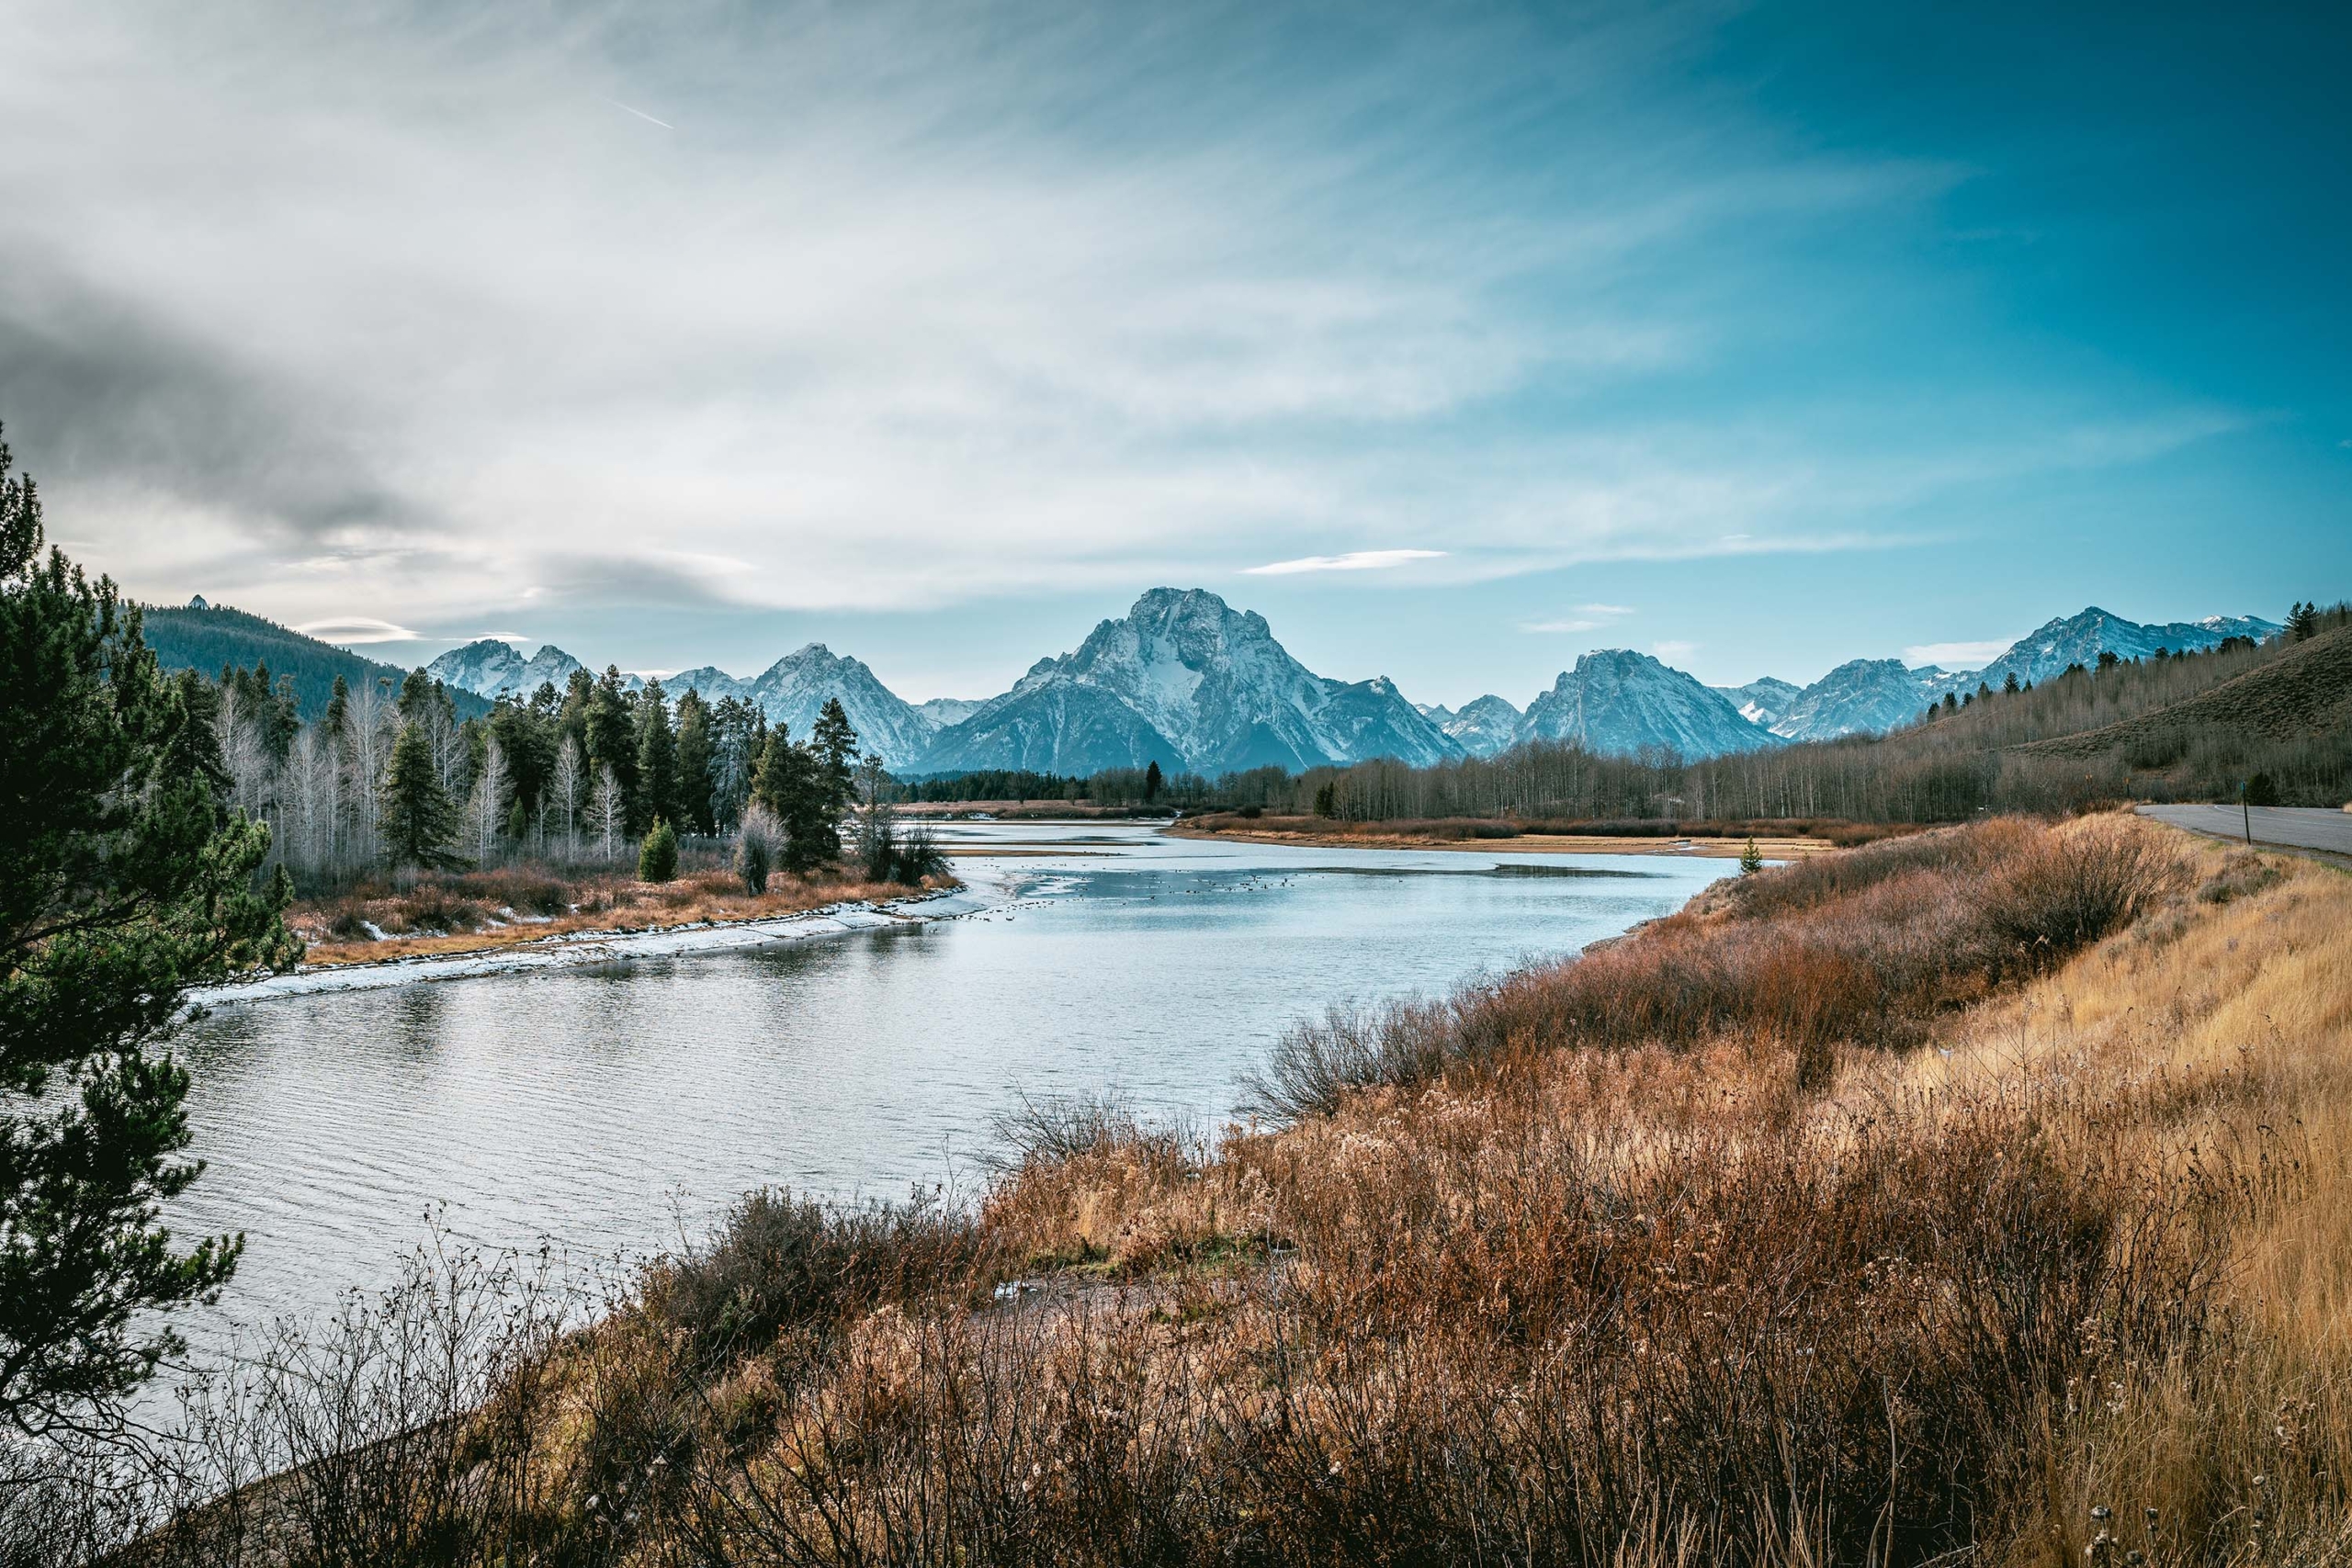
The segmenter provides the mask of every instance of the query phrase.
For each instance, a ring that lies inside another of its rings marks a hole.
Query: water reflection
[[[1336,850],[1186,842],[1140,829],[994,824],[957,831],[961,848],[1021,852],[957,863],[991,897],[963,900],[961,918],[813,943],[223,1006],[183,1044],[196,1080],[190,1112],[209,1172],[172,1211],[180,1229],[247,1231],[247,1258],[217,1318],[196,1332],[327,1306],[342,1286],[381,1282],[437,1207],[458,1236],[504,1247],[555,1238],[577,1256],[665,1247],[748,1186],[777,1181],[835,1197],[902,1194],[910,1184],[950,1181],[1012,1097],[1120,1085],[1147,1107],[1222,1120],[1241,1073],[1288,1022],[1335,1001],[1441,990],[1477,972],[1575,948],[1673,908],[1729,864],[1713,861]]]

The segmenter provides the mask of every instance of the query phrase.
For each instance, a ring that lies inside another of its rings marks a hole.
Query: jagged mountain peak
[[[1815,740],[1859,733],[1882,733],[1917,719],[1927,705],[1961,684],[1960,678],[1931,665],[1915,670],[1892,658],[1876,660],[1858,659],[1841,664],[1797,694],[1770,728],[1784,739]]]
[[[561,689],[580,661],[551,643],[543,645],[526,660],[513,643],[494,638],[480,638],[440,655],[426,666],[427,673],[444,684],[493,699],[504,695],[528,696],[544,682]]]
[[[1236,610],[1214,592],[1159,587],[1139,595],[1126,616],[1101,621],[1072,653],[1035,663],[1012,690],[943,732],[928,762],[934,771],[997,765],[1042,766],[1067,773],[1160,761],[1207,773],[1271,764],[1293,768],[1385,755],[1421,763],[1461,754],[1460,747],[1402,698],[1386,677],[1351,682],[1318,677],[1283,649],[1261,615]]]
[[[1509,749],[1519,740],[1522,716],[1521,710],[1497,694],[1482,694],[1454,711],[1440,710],[1445,716],[1431,716],[1441,729],[1472,756],[1492,756]]]
[[[2149,658],[2160,649],[2170,654],[2203,650],[2218,645],[2225,637],[2243,636],[2259,639],[2278,634],[2278,625],[2255,617],[2208,616],[2199,621],[2155,624],[2133,622],[2094,604],[2074,615],[2052,619],[2019,639],[1978,672],[1995,686],[2013,672],[2022,681],[2041,682],[2062,672],[2072,663],[2095,666],[2100,654],[2110,652],[2122,659]]]
[[[1576,743],[1599,753],[1628,754],[1660,749],[1690,759],[1780,745],[1780,738],[1745,718],[1728,697],[1655,658],[1634,649],[1617,649],[1587,652],[1528,708],[1521,723],[1521,739]]]

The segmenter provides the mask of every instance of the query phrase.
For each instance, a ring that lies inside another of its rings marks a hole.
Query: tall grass
[[[1275,1121],[1332,1112],[1349,1091],[1377,1084],[1400,1088],[1436,1079],[1458,1064],[1490,1064],[1511,1054],[1701,1043],[1735,1031],[1761,1032],[1789,1046],[1815,1077],[1836,1046],[1911,1046],[1949,1010],[2014,977],[2047,966],[2124,924],[2183,886],[2179,863],[2132,824],[2112,820],[2059,830],[2018,820],[1909,836],[1742,878],[1718,897],[1569,962],[1531,968],[1436,1002],[1396,1002],[1371,1011],[1344,1008],[1288,1032],[1250,1082],[1253,1107]]]

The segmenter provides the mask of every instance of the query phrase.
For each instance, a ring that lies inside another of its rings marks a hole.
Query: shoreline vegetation
[[[1742,858],[1751,841],[1764,859],[1784,862],[1916,831],[1917,828],[1804,819],[1729,823],[1628,820],[1568,822],[1483,818],[1367,819],[1357,821],[1246,811],[1187,817],[1167,829],[1172,836],[1329,847],[1592,854],[1674,854],[1711,858]]]
[[[1257,1120],[1213,1139],[1102,1098],[1039,1102],[1004,1124],[1005,1156],[980,1191],[843,1208],[754,1192],[717,1233],[583,1303],[523,1261],[427,1254],[410,1284],[322,1327],[297,1328],[191,1393],[187,1435],[141,1458],[53,1455],[5,1517],[17,1561],[84,1562],[135,1536],[138,1562],[762,1563],[1238,1562],[2322,1563],[2352,1550],[2352,879],[2106,812],[2054,825],[2008,818],[1883,840],[1732,879],[1623,939],[1426,1002],[1331,1014],[1292,1032],[1256,1080]]]
[[[935,872],[912,884],[870,878],[857,866],[837,866],[802,875],[771,873],[760,895],[748,893],[742,874],[713,857],[661,883],[644,881],[616,868],[523,863],[493,869],[419,874],[363,881],[330,895],[297,900],[286,914],[286,925],[305,945],[304,970],[498,952],[557,938],[591,938],[761,922],[846,904],[878,908],[959,887],[955,877]]]

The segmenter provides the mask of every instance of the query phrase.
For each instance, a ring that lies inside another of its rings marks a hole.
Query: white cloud
[[[1903,661],[1908,668],[1935,665],[1950,670],[1965,671],[1980,669],[2008,649],[2014,638],[1945,642],[1907,646],[1903,650]]]
[[[1938,430],[1933,453],[1855,425],[1853,409],[1770,400],[1724,409],[1702,375],[1748,327],[1715,284],[1707,247],[1741,235],[1743,295],[1833,287],[1743,237],[1903,216],[1952,184],[1949,168],[1794,152],[1717,94],[1668,101],[1706,9],[1596,13],[1532,40],[1504,18],[1366,26],[1324,70],[1297,70],[1298,17],[1233,8],[1198,24],[1056,7],[687,4],[644,17],[614,6],[566,10],[561,27],[401,3],[329,10],[251,0],[202,7],[23,0],[9,14],[10,92],[0,96],[0,393],[13,442],[98,567],[159,601],[205,592],[290,620],[367,609],[420,627],[528,622],[568,639],[585,608],[630,604],[890,610],[1168,581],[1420,566],[1412,581],[1470,582],[1585,562],[1881,547],[1924,501],[2000,474],[2134,459],[2214,428],[2210,412],[2089,422],[2014,396],[1951,440],[1941,406],[1897,399],[1902,430]],[[1494,155],[1493,128],[1552,114],[1574,138],[1539,170]],[[1689,420],[1611,414],[1610,391],[1695,370]],[[1428,547],[1321,555],[1332,540],[1386,537]],[[1594,604],[1555,625],[1627,614]]]
[[[1307,572],[1387,570],[1417,560],[1441,558],[1447,552],[1415,548],[1358,551],[1330,556],[1311,556],[1244,569],[1244,575],[1286,575]]]
[[[1702,644],[1695,641],[1670,639],[1663,639],[1653,644],[1653,652],[1662,661],[1669,663],[1687,659],[1699,650]]]
[[[1621,617],[1630,615],[1635,613],[1631,607],[1595,603],[1577,605],[1576,609],[1579,614],[1612,617]]]
[[[1600,629],[1606,622],[1594,619],[1560,619],[1521,623],[1521,631],[1541,634],[1561,634],[1583,632]]]
[[[292,627],[298,633],[334,644],[371,644],[418,640],[418,634],[390,622],[368,617],[341,616],[308,622]]]

